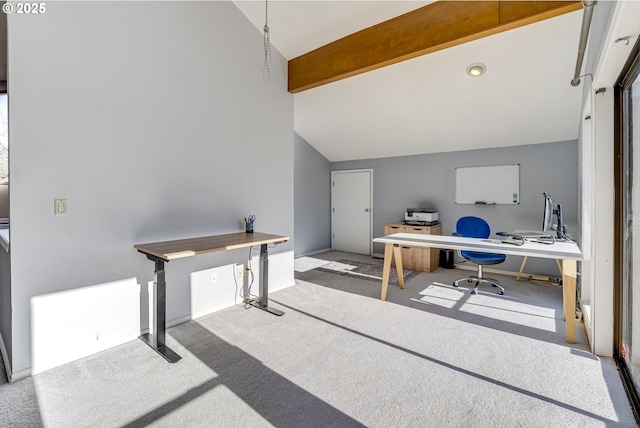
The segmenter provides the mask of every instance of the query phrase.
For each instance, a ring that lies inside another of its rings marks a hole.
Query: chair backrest
[[[459,219],[456,224],[456,229],[457,233],[465,237],[484,238],[488,238],[490,235],[490,228],[487,222],[483,219],[478,217],[472,216],[467,216]]]

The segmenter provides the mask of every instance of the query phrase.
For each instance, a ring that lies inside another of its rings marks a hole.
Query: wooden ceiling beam
[[[288,91],[296,93],[389,65],[512,29],[581,9],[582,1],[438,1],[408,13],[357,32],[288,61]]]

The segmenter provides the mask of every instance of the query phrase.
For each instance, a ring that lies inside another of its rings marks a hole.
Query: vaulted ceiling
[[[570,84],[575,68],[582,16],[581,9],[506,31],[458,44],[450,43],[450,47],[294,93],[294,130],[328,159],[332,161],[373,158],[563,141],[578,138],[582,85],[573,88]],[[271,44],[289,61],[344,37],[429,4],[423,1],[272,1],[268,3]],[[265,19],[265,3],[261,1],[236,1],[238,7],[261,32]],[[486,73],[479,77],[466,75],[466,68],[474,63],[486,64]]]

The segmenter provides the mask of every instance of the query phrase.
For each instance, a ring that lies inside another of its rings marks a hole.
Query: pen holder
[[[245,218],[245,229],[246,233],[253,233],[254,229],[254,226],[255,216],[252,215],[247,218]]]

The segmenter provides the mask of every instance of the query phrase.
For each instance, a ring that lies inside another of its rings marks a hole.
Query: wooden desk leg
[[[401,255],[401,248],[399,245],[395,245],[393,249],[394,253],[395,261],[395,265],[400,289],[404,289],[404,279],[402,262]]]
[[[557,258],[556,261],[561,277],[563,273],[563,269],[562,269],[560,261]]]
[[[564,315],[566,322],[566,339],[567,343],[574,344],[575,322],[576,290],[577,264],[576,260],[563,260],[562,268],[563,276],[563,291]]]
[[[383,273],[381,293],[381,300],[384,301],[386,300],[387,291],[390,274],[391,264],[393,257],[393,251],[394,245],[391,243],[386,243],[385,246],[384,258],[383,267]]]
[[[526,263],[528,256],[524,256],[520,269],[516,277],[516,281],[519,281],[520,278]]]

